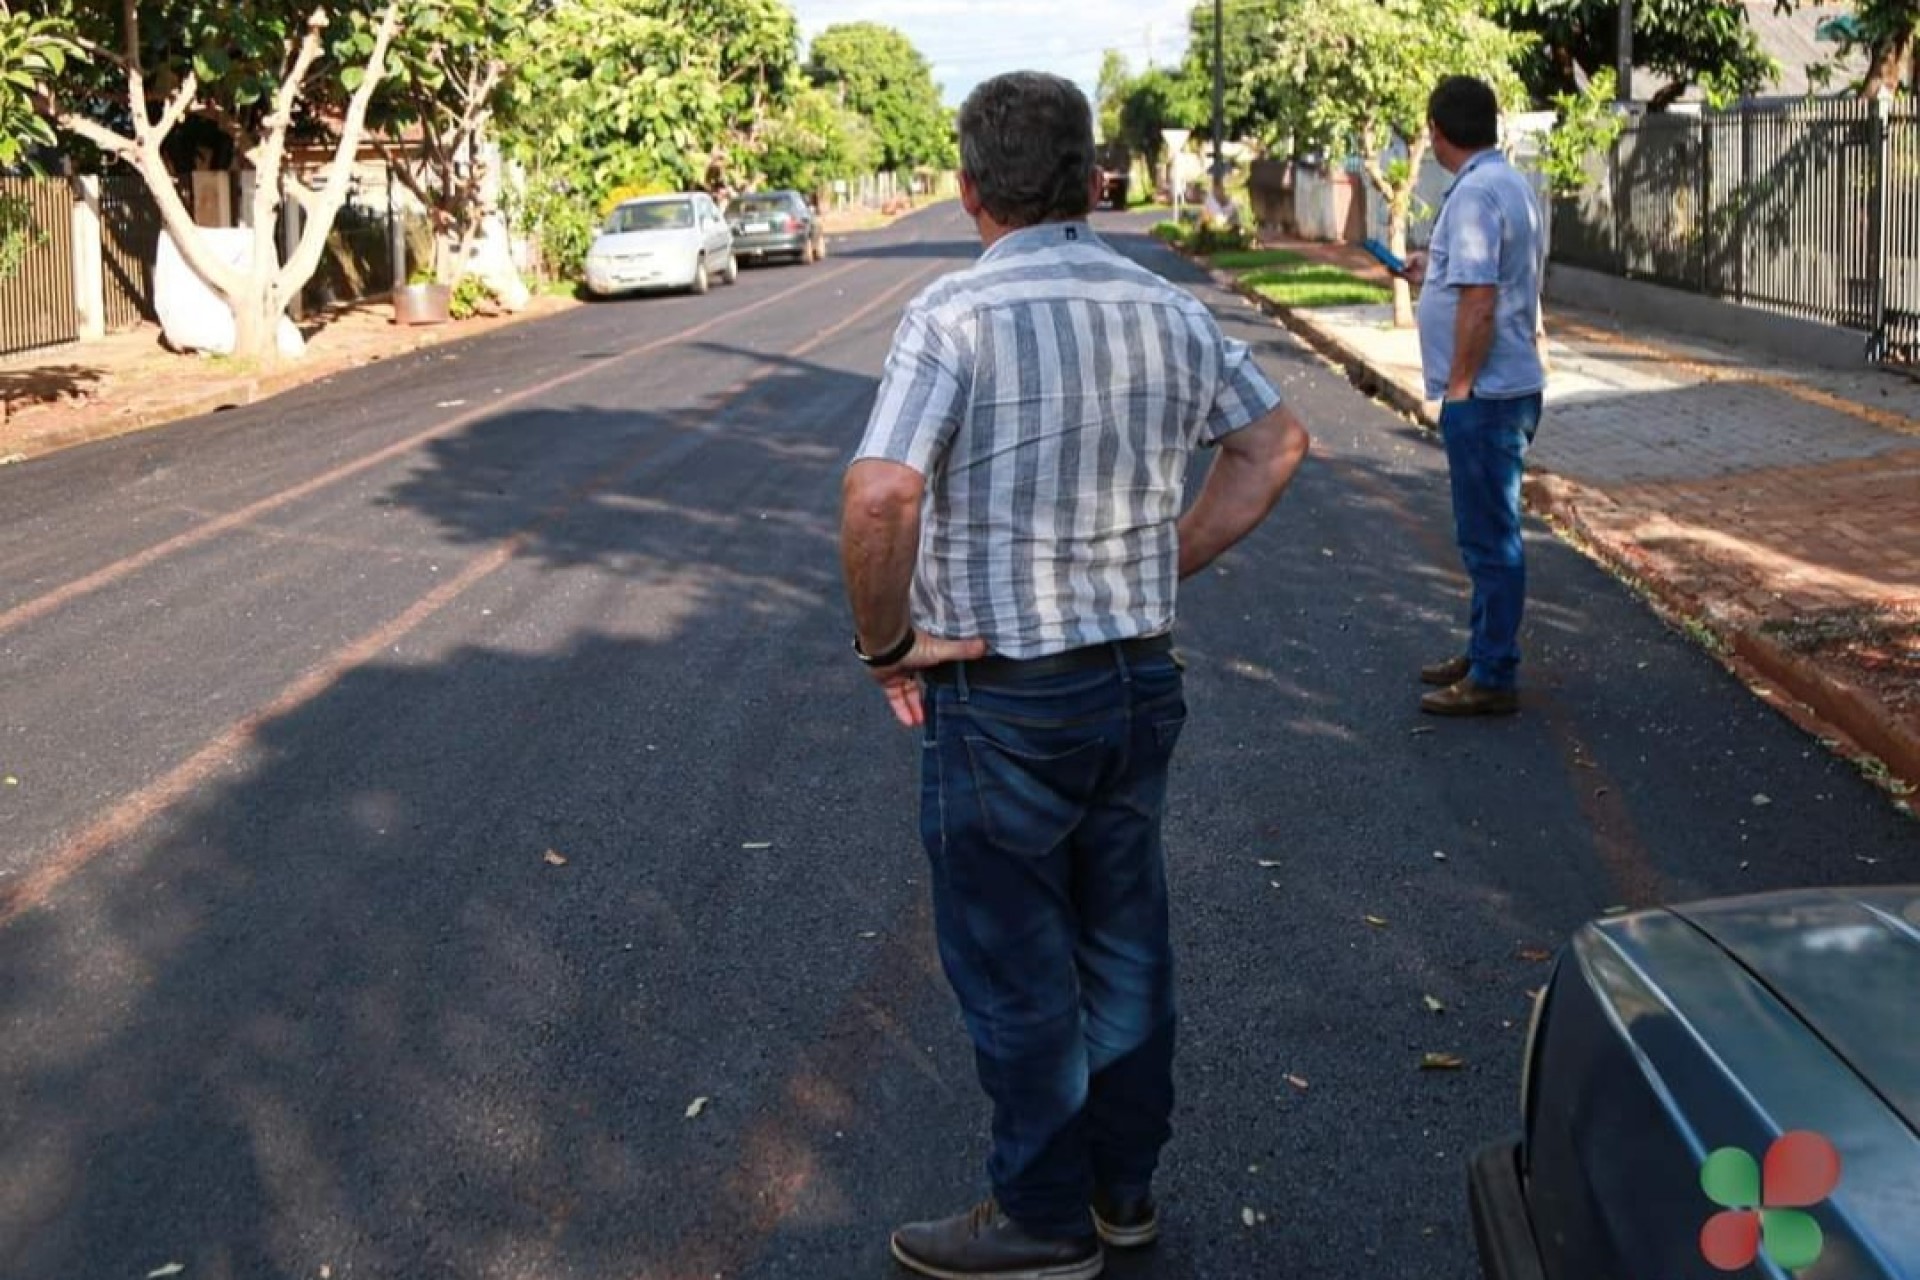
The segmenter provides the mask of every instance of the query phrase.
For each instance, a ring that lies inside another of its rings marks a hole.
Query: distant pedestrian
[[[1418,316],[1427,397],[1444,401],[1439,422],[1447,453],[1456,537],[1472,586],[1468,651],[1422,669],[1422,681],[1442,687],[1422,697],[1421,710],[1445,716],[1509,714],[1517,709],[1518,635],[1527,594],[1520,493],[1524,459],[1541,419],[1545,375],[1539,301],[1546,257],[1542,214],[1530,186],[1499,151],[1499,106],[1493,89],[1481,80],[1457,76],[1443,80],[1430,96],[1428,115],[1434,155],[1456,177],[1443,201],[1427,253],[1411,256],[1407,277],[1422,288]]]
[[[1200,571],[1263,520],[1307,454],[1308,438],[1243,344],[1226,339],[1206,306],[1105,245],[1086,222],[1099,194],[1090,108],[1078,88],[1054,76],[1018,72],[982,83],[959,112],[962,202],[986,249],[976,265],[939,280],[911,303],[895,338],[868,430],[844,481],[843,554],[859,652],[902,723],[922,727],[921,818],[940,954],[972,1038],[980,1081],[992,1104],[991,1198],[969,1213],[899,1228],[891,1246],[901,1264],[927,1276],[1086,1280],[1102,1271],[1103,1248],[1148,1245],[1159,1229],[1151,1185],[1170,1126],[1176,1006],[1161,832],[1169,760],[1186,717],[1181,665],[1171,643],[1177,581]],[[1190,453],[1216,445],[1219,452],[1196,504],[1180,515]]]

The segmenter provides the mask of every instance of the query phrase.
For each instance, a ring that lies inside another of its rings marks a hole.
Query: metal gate
[[[153,272],[162,224],[158,205],[140,173],[116,173],[100,178],[100,210],[105,328],[115,332],[133,329],[144,319],[154,319]]]
[[[78,340],[80,318],[76,302],[72,235],[73,198],[65,182],[40,178],[0,177],[0,356],[61,345]]]

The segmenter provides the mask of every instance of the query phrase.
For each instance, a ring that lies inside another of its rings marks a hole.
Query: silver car
[[[739,275],[729,228],[712,198],[697,192],[632,199],[617,205],[588,250],[585,267],[587,291],[597,297],[639,290],[681,290],[705,294],[713,277],[732,284]]]

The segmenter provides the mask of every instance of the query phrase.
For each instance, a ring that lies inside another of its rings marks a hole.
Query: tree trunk
[[[1407,254],[1408,217],[1412,190],[1412,181],[1410,178],[1404,189],[1395,195],[1389,206],[1388,245],[1394,254],[1404,260]],[[1403,329],[1414,327],[1415,322],[1410,284],[1403,277],[1394,276],[1392,282],[1394,326]]]

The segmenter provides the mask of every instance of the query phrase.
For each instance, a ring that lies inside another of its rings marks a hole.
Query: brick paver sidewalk
[[[1706,627],[1730,662],[1776,687],[1775,703],[1825,736],[1843,737],[1910,784],[1920,785],[1920,381],[1877,370],[1838,371],[1766,361],[1736,349],[1642,328],[1623,333],[1603,316],[1549,309],[1551,377],[1547,415],[1530,460],[1529,502],[1595,554],[1643,586],[1657,602]],[[1300,311],[1284,317],[1293,328],[1430,426],[1438,408],[1422,401],[1417,339],[1391,327],[1385,306]],[[1285,245],[1383,281],[1385,274],[1353,246]]]

